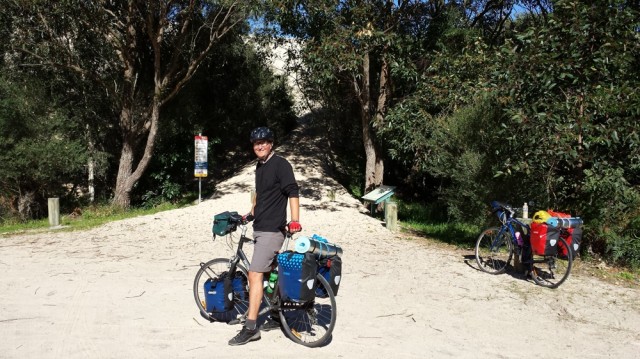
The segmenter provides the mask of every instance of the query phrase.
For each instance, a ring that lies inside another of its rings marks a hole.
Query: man
[[[253,225],[255,245],[248,276],[249,284],[249,307],[245,324],[240,332],[229,341],[229,345],[240,345],[260,339],[260,330],[257,326],[257,318],[263,295],[263,280],[264,274],[272,270],[273,259],[281,248],[285,238],[285,229],[294,234],[302,229],[299,220],[299,188],[295,179],[292,167],[288,161],[282,157],[274,154],[273,150],[274,134],[268,127],[258,127],[251,132],[250,139],[253,145],[253,149],[258,159],[255,176],[255,184],[256,194],[250,214],[255,217]],[[273,318],[262,327],[264,331],[278,328],[279,324]],[[291,221],[287,225],[286,218],[287,201],[290,207]]]

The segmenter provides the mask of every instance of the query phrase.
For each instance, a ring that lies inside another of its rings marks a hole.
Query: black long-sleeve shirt
[[[275,232],[279,232],[286,224],[287,215],[286,211],[289,197],[299,197],[299,188],[294,176],[293,170],[291,164],[285,159],[274,154],[264,163],[258,162],[256,169],[255,181],[256,191],[256,204],[254,208],[254,220],[253,227],[254,231]]]

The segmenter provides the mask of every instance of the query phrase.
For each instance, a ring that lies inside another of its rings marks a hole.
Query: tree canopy
[[[13,1],[9,9],[15,13],[14,24],[18,29],[13,36],[14,50],[22,55],[24,60],[70,72],[99,86],[110,105],[112,121],[117,124],[121,141],[121,149],[113,202],[127,208],[130,204],[130,193],[148,167],[153,156],[163,107],[174,98],[194,76],[215,45],[237,27],[245,25],[254,3],[249,1],[132,1],[124,2],[102,1],[93,2],[79,1],[58,2],[38,1],[29,2]]]
[[[291,97],[284,79],[269,71],[263,54],[256,43],[259,18],[271,43],[296,41],[300,51],[293,51],[306,100],[317,105],[313,118],[327,136],[343,180],[356,195],[383,183],[397,186],[399,196],[429,202],[436,220],[482,224],[490,200],[503,200],[516,205],[533,201],[538,209],[552,208],[585,218],[585,242],[590,250],[631,265],[640,265],[640,166],[638,113],[640,108],[640,4],[636,1],[610,0],[592,1],[478,1],[372,0],[350,1],[305,0],[269,2],[257,1],[73,1],[55,2],[8,0],[2,15],[0,57],[0,209],[23,207],[25,216],[37,216],[37,207],[27,205],[57,191],[73,197],[80,187],[96,187],[121,206],[177,198],[193,181],[191,174],[191,135],[201,133],[210,136],[214,162],[247,151],[246,132],[254,126],[267,124],[283,135],[296,124]]]

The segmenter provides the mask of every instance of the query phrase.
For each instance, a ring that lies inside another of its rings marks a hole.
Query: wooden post
[[[386,202],[385,207],[385,221],[387,229],[391,230],[392,231],[396,231],[397,229],[397,203],[393,202]]]
[[[59,199],[60,198],[48,198],[48,217],[50,226],[54,227],[60,225]]]
[[[327,192],[327,196],[330,202],[331,201],[335,201],[336,195],[336,191],[333,189],[329,189]]]

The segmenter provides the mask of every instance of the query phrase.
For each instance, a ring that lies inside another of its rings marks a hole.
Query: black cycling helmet
[[[265,140],[273,142],[274,140],[274,135],[272,131],[267,127],[258,127],[253,130],[250,135],[250,139],[251,143],[253,143],[259,140]]]

